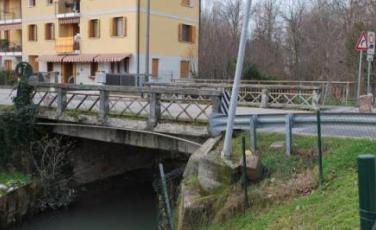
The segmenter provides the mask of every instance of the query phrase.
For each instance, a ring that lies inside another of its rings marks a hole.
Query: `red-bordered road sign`
[[[367,34],[364,32],[362,32],[361,36],[359,38],[355,47],[356,50],[359,51],[367,51],[368,49]]]

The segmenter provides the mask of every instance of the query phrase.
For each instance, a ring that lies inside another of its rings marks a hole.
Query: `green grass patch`
[[[268,177],[258,184],[251,184],[249,193],[252,207],[244,214],[239,214],[224,223],[212,225],[210,229],[359,229],[357,170],[357,155],[362,154],[376,154],[376,142],[369,140],[333,138],[323,138],[324,151],[324,168],[325,184],[321,189],[318,185],[316,138],[310,137],[294,136],[294,155],[289,158],[285,156],[284,150],[272,150],[268,147],[275,141],[284,140],[284,136],[276,134],[259,134],[258,140],[262,163],[268,168]],[[234,152],[240,151],[240,142],[242,134],[238,134],[234,140]]]
[[[31,176],[29,175],[24,174],[20,172],[16,172],[12,173],[1,172],[0,175],[0,184],[3,184],[9,187],[9,186],[18,185],[16,186],[25,185],[31,182]]]

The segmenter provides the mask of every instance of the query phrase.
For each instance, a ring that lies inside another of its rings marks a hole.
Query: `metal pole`
[[[243,178],[244,196],[245,208],[247,208],[249,207],[248,190],[248,183],[247,170],[247,166],[245,148],[245,138],[243,135],[242,140],[242,147],[243,165]]]
[[[320,185],[322,186],[324,182],[323,169],[323,164],[322,151],[322,147],[321,130],[321,115],[320,111],[317,111],[317,126],[318,144],[319,162],[319,167]]]
[[[372,155],[362,155],[358,157],[358,175],[359,197],[359,206],[361,230],[369,230],[374,229],[376,218],[376,190],[375,161],[375,157]]]
[[[364,51],[360,51],[360,57],[359,64],[358,77],[357,92],[357,99],[356,99],[359,105],[360,92],[361,88],[361,84],[362,68],[363,52]]]
[[[167,211],[169,226],[170,226],[170,230],[173,230],[174,228],[172,216],[171,206],[170,205],[168,193],[167,189],[167,185],[165,176],[163,166],[160,162],[159,167],[160,173],[162,186],[165,202],[166,207]]]
[[[371,63],[372,63],[369,59],[368,61],[368,67],[367,82],[367,94],[371,94],[371,75],[372,67]]]
[[[230,159],[232,151],[232,144],[233,126],[235,117],[238,98],[239,92],[240,83],[243,69],[243,65],[248,32],[250,16],[250,9],[252,4],[252,0],[248,0],[246,4],[245,14],[245,18],[243,24],[238,53],[235,76],[232,91],[229,113],[225,138],[223,151],[222,153],[225,158]]]
[[[147,10],[146,17],[147,15],[146,22],[146,26],[145,43],[145,49],[146,53],[145,58],[145,77],[146,79],[149,75],[149,68],[150,44],[150,0],[147,0]]]

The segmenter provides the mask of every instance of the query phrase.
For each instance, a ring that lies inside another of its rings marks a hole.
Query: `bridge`
[[[210,134],[208,127],[209,118],[214,114],[224,114],[230,99],[226,97],[230,92],[231,88],[229,84],[147,84],[144,88],[102,85],[80,85],[31,82],[34,89],[32,97],[35,104],[39,106],[38,115],[41,125],[53,127],[54,133],[75,137],[147,148],[191,154],[197,150]],[[319,87],[300,87],[260,85],[255,86],[249,85],[243,85],[239,97],[239,112],[245,114],[285,112],[279,108],[314,109],[318,106],[320,95]],[[269,111],[263,108],[274,108]],[[261,107],[256,109],[249,106]]]
[[[101,141],[127,144],[140,147],[145,147],[192,154],[210,136],[215,136],[224,131],[226,120],[227,107],[231,90],[231,83],[149,83],[143,88],[101,85],[81,85],[38,83],[34,83],[33,102],[39,106],[39,117],[45,121],[42,125],[53,126],[56,133],[71,136]],[[248,130],[255,114],[263,122],[264,117],[271,122],[264,126],[259,122],[259,128],[267,128],[292,133],[292,128],[285,128],[287,119],[285,115],[290,114],[292,118],[292,123],[296,128],[301,118],[310,117],[306,123],[302,123],[296,130],[308,134],[312,134],[312,128],[301,131],[302,124],[308,127],[315,124],[315,115],[309,114],[309,110],[316,110],[320,107],[321,87],[312,85],[304,86],[241,84],[238,100],[239,104],[236,121],[243,121],[235,124],[237,129]],[[342,130],[346,126],[350,131],[358,126],[364,129],[364,124],[373,124],[373,116],[361,115],[340,112],[330,113],[323,117],[324,124],[332,127],[328,131],[329,135],[349,136]],[[335,118],[344,118],[349,123],[341,123],[341,130],[333,125],[338,124]],[[327,123],[326,116],[331,117]],[[357,133],[357,137],[365,136]]]

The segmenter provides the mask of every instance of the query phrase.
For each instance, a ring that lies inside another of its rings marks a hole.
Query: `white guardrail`
[[[245,130],[250,132],[251,147],[253,150],[257,150],[256,137],[257,129],[262,128],[286,128],[286,151],[287,155],[291,155],[292,149],[292,128],[301,128],[317,126],[317,113],[297,113],[295,114],[277,114],[237,115],[235,119],[234,128],[236,130]],[[321,113],[321,126],[332,125],[339,125],[342,127],[360,128],[365,127],[376,127],[376,113],[363,114],[357,113]],[[226,114],[212,114],[209,119],[209,134],[216,137],[226,130],[227,118]]]

